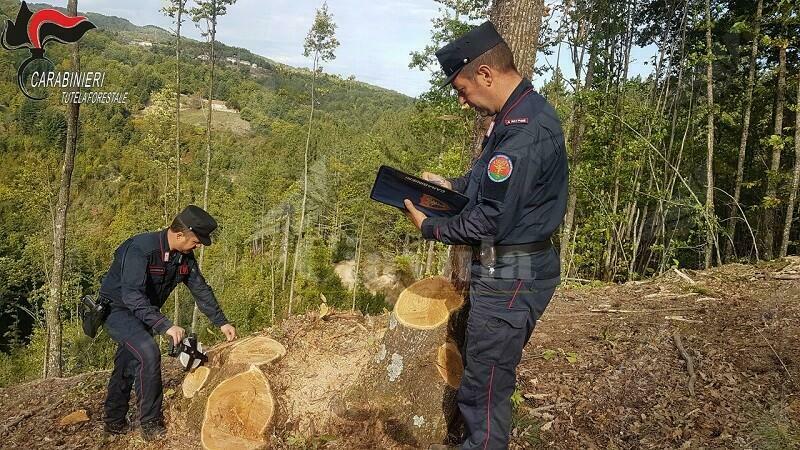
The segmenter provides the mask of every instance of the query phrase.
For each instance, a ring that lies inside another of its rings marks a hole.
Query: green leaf
[[[732,33],[741,33],[749,30],[749,26],[746,22],[742,21],[738,21],[731,26],[730,31]]]
[[[511,403],[514,408],[518,407],[524,400],[522,393],[519,389],[515,389],[515,390],[511,397],[510,398]]]
[[[558,354],[555,350],[549,349],[547,349],[543,351],[542,356],[545,360],[550,360],[554,359],[557,355]]]

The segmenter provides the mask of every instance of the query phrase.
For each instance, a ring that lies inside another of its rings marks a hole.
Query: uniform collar
[[[529,91],[533,89],[531,81],[530,81],[524,77],[509,97],[500,112],[495,116],[497,120],[501,119],[512,110],[516,105],[519,99],[523,96]]]
[[[168,229],[165,229],[158,233],[159,237],[160,257],[161,262],[168,262],[173,253],[170,250],[168,239]]]

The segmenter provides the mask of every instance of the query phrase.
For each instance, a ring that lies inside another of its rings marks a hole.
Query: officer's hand
[[[416,227],[419,231],[421,229],[422,223],[427,217],[424,213],[417,209],[409,199],[404,199],[404,204],[407,210],[405,213],[406,215],[412,222]]]
[[[429,172],[423,172],[421,178],[425,180],[446,188],[448,189],[452,189],[451,183],[443,177],[437,174]]]
[[[172,337],[174,346],[177,346],[184,339],[185,335],[185,330],[178,326],[174,325],[168,329],[165,334]]]
[[[226,337],[227,341],[231,341],[235,339],[236,339],[236,331],[234,326],[230,324],[226,324],[219,327],[222,332]]]

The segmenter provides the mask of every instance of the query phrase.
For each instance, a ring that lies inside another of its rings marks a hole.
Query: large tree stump
[[[370,363],[336,408],[336,413],[346,419],[357,420],[376,418],[383,423],[385,432],[399,443],[417,446],[446,442],[449,425],[456,419],[457,413],[453,399],[463,371],[463,363],[458,347],[450,335],[458,311],[463,305],[463,296],[444,277],[432,277],[413,284],[402,292],[389,318],[389,326]]]
[[[274,416],[274,401],[270,386],[262,371],[254,365],[248,370],[221,382],[208,397],[201,432],[201,441],[204,448],[209,450],[244,449],[262,448],[266,443],[265,433]]]
[[[266,431],[274,420],[276,408],[275,398],[268,381],[261,368],[280,359],[287,352],[283,345],[265,336],[255,336],[216,346],[208,351],[209,360],[207,366],[202,366],[187,374],[182,386],[185,399],[180,408],[184,413],[187,428],[201,432],[203,447],[207,449],[257,448],[266,444]]]

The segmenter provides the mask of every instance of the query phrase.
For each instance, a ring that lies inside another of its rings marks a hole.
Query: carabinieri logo
[[[54,69],[53,63],[45,57],[45,44],[51,41],[57,41],[63,43],[74,43],[81,39],[86,32],[97,27],[84,16],[68,16],[54,9],[42,9],[32,14],[25,1],[23,1],[15,21],[6,21],[6,26],[0,37],[0,43],[6,50],[15,50],[21,48],[29,48],[31,55],[20,66],[18,70],[18,84],[23,94],[30,99],[39,100],[46,98],[46,94],[39,96],[28,91],[25,85],[26,75],[26,68],[34,62],[44,63]],[[46,71],[33,69],[37,70],[31,74],[32,78],[46,79],[51,82],[46,84],[52,85],[52,80],[48,79],[54,72],[51,68]],[[32,81],[31,85],[35,87],[36,83]]]

